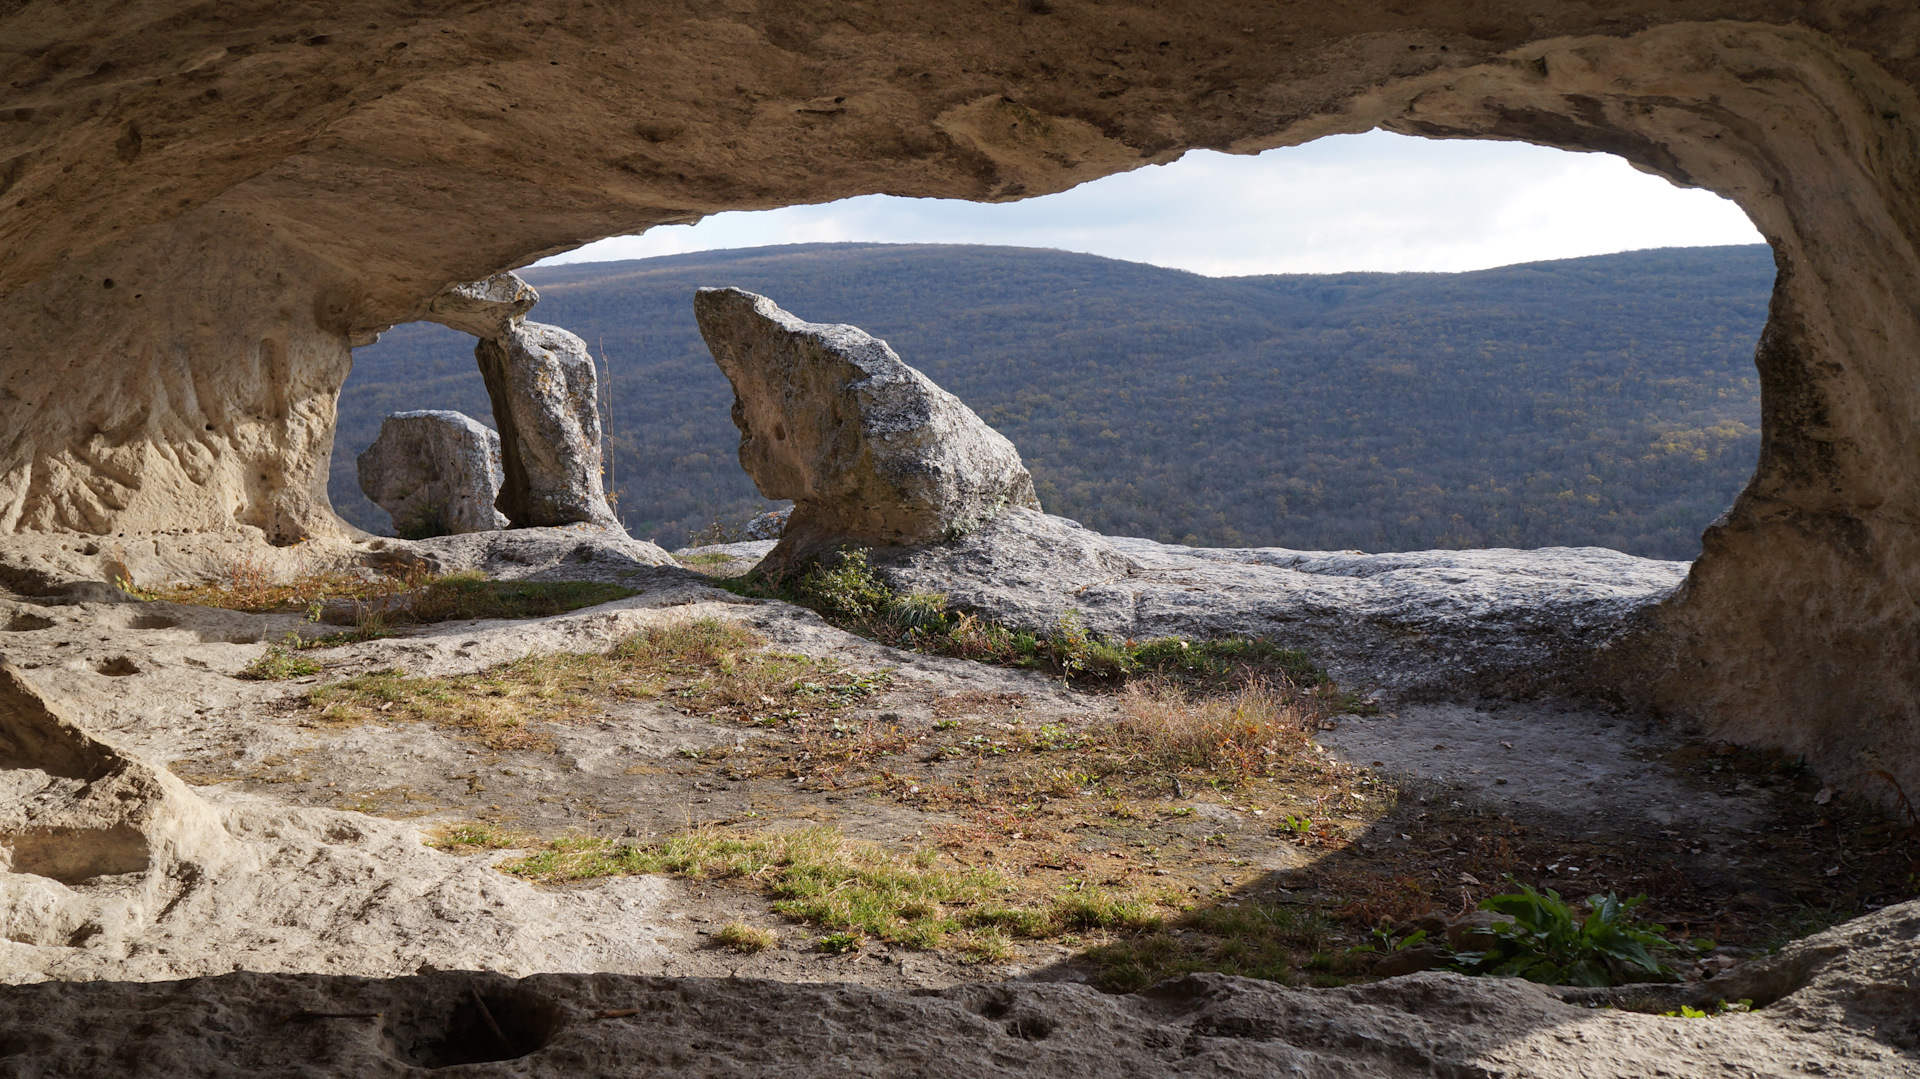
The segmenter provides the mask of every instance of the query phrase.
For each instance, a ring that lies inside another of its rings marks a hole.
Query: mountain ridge
[[[1757,454],[1758,386],[1751,359],[1771,285],[1772,257],[1764,246],[1656,249],[1453,273],[1286,274],[1224,278],[1048,249],[918,244],[797,244],[535,268],[523,272],[544,294],[532,317],[569,328],[610,358],[616,486],[634,533],[672,544],[714,517],[736,520],[765,505],[734,461],[729,390],[702,346],[690,310],[694,287],[731,284],[766,294],[805,320],[860,324],[971,406],[1021,448],[1048,508],[1104,531],[1176,542],[1379,550],[1427,547],[1597,545],[1658,557],[1692,557],[1702,528],[1737,494]],[[351,458],[377,431],[380,416],[401,407],[452,407],[490,422],[467,338],[439,327],[414,323],[359,351],[344,393],[332,489],[343,515],[364,527],[385,525],[384,516],[358,495]]]

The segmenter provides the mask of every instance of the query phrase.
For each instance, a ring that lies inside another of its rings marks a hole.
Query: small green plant
[[[737,921],[726,924],[714,934],[714,941],[735,951],[745,954],[755,954],[768,950],[777,944],[777,934],[769,929],[749,926]]]
[[[322,670],[321,664],[298,653],[299,645],[297,635],[290,635],[292,639],[286,644],[270,645],[264,653],[258,657],[239,673],[239,677],[250,680],[283,680],[317,674]]]
[[[472,821],[443,827],[429,834],[424,840],[426,845],[449,853],[458,854],[516,848],[528,845],[533,842],[529,837],[494,824]]]
[[[1467,974],[1517,977],[1538,983],[1598,987],[1641,981],[1673,981],[1676,975],[1653,955],[1677,947],[1665,938],[1665,926],[1639,922],[1634,913],[1645,895],[1622,901],[1612,894],[1590,896],[1586,903],[1589,912],[1583,919],[1551,888],[1542,893],[1524,884],[1519,892],[1488,897],[1480,903],[1481,909],[1508,916],[1513,920],[1494,924],[1488,932],[1492,940],[1484,950],[1452,952],[1450,968]]]
[[[866,937],[862,934],[849,932],[838,932],[821,937],[817,942],[820,950],[829,954],[845,954],[857,951],[864,947]]]
[[[1357,946],[1352,951],[1363,953],[1391,954],[1418,946],[1426,940],[1427,934],[1425,930],[1416,930],[1410,933],[1400,933],[1390,923],[1382,922],[1370,931],[1370,941]]]

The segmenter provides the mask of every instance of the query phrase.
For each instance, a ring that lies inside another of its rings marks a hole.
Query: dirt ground
[[[1684,733],[1568,702],[1381,703],[1377,713],[1326,716],[1281,769],[1241,784],[1180,772],[1090,781],[1082,744],[1121,714],[1121,697],[1025,672],[892,650],[829,627],[808,610],[718,592],[693,571],[668,568],[629,575],[638,597],[529,623],[447,623],[310,654],[323,669],[289,682],[246,681],[235,676],[300,620],[161,603],[11,606],[8,655],[93,712],[120,745],[169,767],[210,799],[335,808],[415,823],[429,839],[472,821],[515,834],[518,847],[466,855],[506,863],[545,841],[576,834],[647,842],[702,826],[746,834],[822,823],[895,849],[936,848],[941,865],[991,867],[1035,895],[1101,888],[1149,897],[1170,915],[1252,903],[1292,905],[1330,920],[1329,949],[1352,947],[1380,923],[1468,913],[1481,898],[1526,883],[1583,898],[1590,892],[1648,893],[1647,915],[1677,932],[1721,944],[1684,972],[1695,977],[1869,909],[1920,894],[1913,827],[1881,808],[1834,795],[1795,762],[1689,740]],[[773,726],[677,706],[672,698],[606,701],[541,727],[524,748],[494,748],[471,731],[377,713],[361,722],[331,721],[309,695],[329,683],[390,668],[421,676],[481,671],[538,650],[595,650],[641,626],[711,616],[749,626],[767,645],[882,678],[875,692],[831,712]],[[844,955],[820,950],[821,929],[781,919],[753,883],[669,881],[660,972],[918,987],[1012,978],[1099,979],[1087,949],[1126,935],[1112,929],[1020,942],[994,961],[873,942]],[[730,921],[774,928],[780,943],[751,957],[716,945],[712,933]],[[1367,977],[1365,964],[1323,965],[1322,980]]]

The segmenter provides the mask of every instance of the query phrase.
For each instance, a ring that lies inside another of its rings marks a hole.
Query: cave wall
[[[1920,678],[1914,673],[1920,335],[1919,9],[1859,2],[1357,2],[1352,4],[1007,0],[937,4],[760,0],[493,5],[355,0],[327,7],[46,0],[0,7],[0,304],[0,533],[260,529],[276,542],[343,533],[323,494],[334,402],[354,344],[417,314],[439,289],[597,238],[729,209],[763,208],[871,193],[992,200],[1037,196],[1202,147],[1244,153],[1377,126],[1424,136],[1508,138],[1620,154],[1643,169],[1736,199],[1773,243],[1781,269],[1757,361],[1763,381],[1763,448],[1752,485],[1710,532],[1686,588],[1597,666],[1595,690],[1703,724],[1713,734],[1805,752],[1838,777],[1866,785],[1881,768],[1920,793]]]

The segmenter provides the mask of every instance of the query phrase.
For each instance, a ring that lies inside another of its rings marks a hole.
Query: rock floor
[[[1691,932],[1712,933],[1727,945],[1692,973],[1703,978],[1838,917],[1902,898],[1893,843],[1877,839],[1812,779],[1680,733],[1569,702],[1385,703],[1372,715],[1340,714],[1315,735],[1327,759],[1347,765],[1338,842],[1314,846],[1271,826],[1293,794],[1169,790],[1144,818],[1093,825],[1048,848],[1010,830],[982,830],[968,807],[914,796],[877,776],[925,776],[929,788],[955,767],[928,759],[926,749],[1010,722],[1083,726],[1112,715],[1112,695],[1081,692],[1032,673],[894,651],[848,635],[808,611],[715,589],[704,575],[669,566],[593,563],[531,569],[618,582],[638,596],[548,619],[429,626],[401,636],[317,652],[322,673],[286,683],[237,677],[273,640],[316,631],[295,616],[244,614],[164,603],[0,601],[1,653],[97,734],[138,757],[163,763],[218,809],[258,863],[288,879],[326,861],[332,914],[286,914],[271,889],[206,893],[141,925],[95,929],[64,944],[27,943],[24,931],[0,948],[0,973],[17,984],[63,977],[40,994],[10,991],[45,1023],[0,1025],[0,1074],[122,1074],[104,1062],[58,1071],[35,1031],[87,1020],[112,1000],[87,979],[157,980],[154,991],[191,995],[204,1017],[208,988],[164,989],[165,980],[248,970],[233,1009],[292,1013],[378,1011],[364,1038],[352,1021],[315,1016],[289,1023],[248,1050],[386,1073],[431,1055],[419,1030],[396,1033],[394,1015],[457,991],[434,971],[578,972],[573,981],[474,983],[540,1000],[573,1045],[538,1067],[629,1051],[656,1036],[620,1017],[581,1024],[669,985],[612,976],[743,979],[731,1006],[806,1010],[880,992],[890,1007],[958,1009],[940,1023],[979,1024],[987,989],[1038,1002],[1034,1030],[1095,1005],[1143,1009],[1080,985],[1096,974],[1075,945],[1023,942],[993,962],[878,943],[835,956],[750,889],[656,877],[531,886],[488,868],[513,853],[443,854],[420,846],[420,831],[464,821],[491,821],[541,839],[577,833],[648,838],[703,824],[750,829],[830,822],[852,835],[897,846],[979,833],[956,857],[1050,880],[1111,873],[1111,881],[1186,887],[1195,904],[1293,898],[1382,906],[1380,882],[1417,877],[1426,891],[1460,907],[1497,888],[1494,869],[1583,896],[1587,889],[1648,890]],[[500,665],[533,652],[593,651],[649,625],[710,616],[746,625],[775,647],[863,670],[890,671],[883,691],[847,714],[911,733],[906,745],[861,767],[832,773],[741,765],[765,733],[647,700],[550,727],[546,745],[488,749],[469,733],[413,722],[325,723],[301,700],[313,685],[396,668],[413,675],[452,676]],[[1177,1057],[1183,1075],[1298,1062],[1304,1074],[1425,1074],[1439,1059],[1513,1062],[1510,1074],[1559,1074],[1524,1057],[1615,1035],[1585,1020],[1559,1019],[1493,1049],[1391,1067],[1276,1034],[1263,1049],[1200,1015],[1213,1004],[1140,1019],[1143,1043],[1228,1037],[1221,1050]],[[1859,1074],[1898,1074],[1899,1046],[1820,1033],[1816,1046],[1782,1053]],[[877,1028],[850,1021],[838,1044],[849,1074],[913,1074],[885,1051],[855,1051]],[[758,1074],[745,1042],[704,1061],[654,1045],[657,1058],[686,1074]],[[718,925],[740,921],[781,927],[781,943],[747,957],[715,945]],[[1024,1035],[1007,1003],[994,1021],[1010,1046],[983,1057],[981,1075],[1008,1066],[1045,1039]],[[1181,991],[1244,1003],[1297,992],[1228,979]],[[140,1044],[162,1054],[191,1052],[208,1028],[156,1034]],[[1089,1064],[1087,1043],[1050,1062],[1046,1074],[1125,1074]],[[1438,990],[1340,990],[1340,1008]],[[1537,995],[1434,974],[1446,992]],[[1670,1074],[1791,1074],[1754,1065],[1748,1072],[1670,1070]],[[302,973],[423,981],[301,980]],[[21,1069],[24,1044],[52,1070]]]

